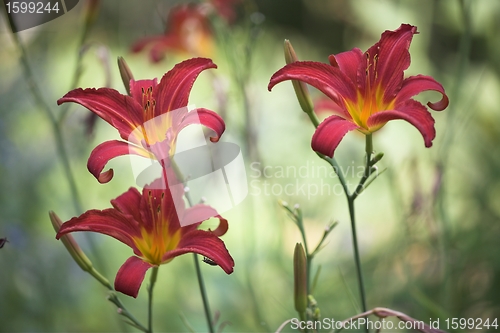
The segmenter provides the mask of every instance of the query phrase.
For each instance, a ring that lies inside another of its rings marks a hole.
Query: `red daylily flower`
[[[136,255],[129,258],[120,268],[115,279],[115,289],[129,296],[136,297],[148,269],[169,262],[178,256],[189,252],[199,254],[204,256],[220,267],[229,275],[233,272],[234,262],[220,237],[228,231],[228,223],[212,207],[201,204],[185,209],[182,197],[183,193],[173,188],[160,190],[158,184],[150,184],[154,189],[144,188],[141,196],[137,189],[133,188],[111,201],[113,208],[102,210],[91,210],[62,224],[56,236],[57,240],[67,233],[82,231],[92,231],[110,236],[129,246]],[[199,221],[205,220],[213,216],[219,218],[220,223],[217,229],[213,231],[198,230]]]
[[[439,102],[426,104],[435,111],[445,110],[449,102],[442,85],[429,76],[419,75],[404,78],[404,71],[410,66],[410,55],[408,51],[413,35],[417,33],[417,28],[403,23],[396,31],[384,31],[380,40],[363,54],[358,48],[329,57],[330,65],[317,62],[301,61],[288,64],[273,75],[269,84],[269,91],[278,83],[287,80],[298,80],[311,85],[323,92],[331,101],[328,108],[337,113],[325,119],[317,128],[312,139],[312,148],[317,152],[332,157],[336,148],[346,133],[355,129],[365,134],[370,134],[382,128],[388,121],[398,119],[406,120],[418,129],[423,136],[426,147],[430,147],[435,136],[434,119],[425,106],[411,98],[423,91],[432,90],[442,94],[442,98]]]
[[[173,51],[182,53],[186,53],[192,56],[211,56],[213,47],[213,40],[209,22],[205,13],[200,6],[191,4],[186,4],[173,7],[169,13],[166,30],[163,35],[142,38],[132,45],[131,51],[135,53],[141,51],[145,48],[150,46],[150,58],[152,62],[160,62],[168,51]]]
[[[209,139],[213,142],[217,142],[225,129],[225,124],[221,117],[211,110],[200,108],[188,112],[187,107],[189,94],[196,78],[203,70],[217,67],[210,59],[200,58],[193,58],[178,64],[171,70],[164,75],[159,84],[156,79],[148,80],[130,81],[130,96],[124,95],[113,89],[105,88],[75,89],[57,101],[59,105],[66,102],[75,102],[89,109],[118,130],[122,139],[129,142],[114,140],[105,142],[97,146],[92,152],[88,161],[88,170],[102,183],[109,182],[113,176],[113,170],[102,171],[109,160],[118,156],[129,154],[133,154],[160,160],[164,160],[174,153],[177,134],[185,127],[192,124],[201,124],[213,130],[216,134]]]

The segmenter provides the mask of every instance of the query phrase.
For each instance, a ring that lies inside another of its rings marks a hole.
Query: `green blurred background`
[[[421,1],[262,0],[238,6],[238,20],[229,27],[221,21],[213,31],[217,45],[211,57],[219,68],[200,75],[189,102],[223,113],[227,128],[224,139],[240,143],[245,154],[250,194],[243,203],[223,215],[231,222],[229,232],[223,238],[236,263],[234,274],[227,276],[220,268],[202,265],[212,309],[221,313],[221,321],[230,321],[225,332],[272,332],[284,321],[296,316],[293,304],[292,253],[301,235],[279,204],[279,200],[301,205],[310,245],[318,242],[328,221],[340,221],[314,263],[323,266],[315,296],[323,317],[342,319],[359,313],[357,287],[347,206],[335,176],[323,177],[326,164],[309,149],[313,128],[297,102],[290,83],[279,84],[271,93],[266,90],[271,75],[284,65],[282,45],[285,38],[291,41],[300,59],[327,62],[327,55],[359,47],[364,51],[378,40],[382,31],[397,29],[402,22],[416,25],[420,33],[414,37],[410,50],[413,61],[405,76],[421,73],[431,75],[443,84],[450,98],[450,107],[441,113],[435,113],[437,136],[431,149],[426,149],[418,131],[406,122],[392,122],[374,135],[374,150],[386,153],[378,168],[388,168],[357,201],[358,233],[369,308],[380,306],[396,309],[420,320],[455,318],[500,318],[500,40],[500,0],[459,1]],[[33,100],[20,61],[20,53],[2,17],[0,33],[0,233],[10,241],[0,250],[0,332],[99,332],[136,331],[123,324],[114,306],[106,300],[107,291],[74,263],[54,234],[47,213],[53,209],[64,221],[83,212],[76,211],[48,117]],[[82,57],[81,87],[100,87],[107,84],[124,93],[115,59],[124,56],[137,79],[159,77],[188,55],[169,53],[165,61],[150,64],[147,52],[131,55],[130,45],[140,37],[162,34],[171,1],[101,0],[98,17],[84,43],[91,47]],[[55,116],[60,110],[55,101],[70,90],[83,26],[84,0],[74,10],[56,20],[18,34],[27,52],[35,80]],[[62,125],[62,135],[84,210],[109,208],[109,202],[134,184],[128,157],[119,158],[109,163],[115,170],[115,179],[101,186],[85,168],[90,150],[103,140],[119,138],[116,131],[98,118],[93,135],[86,134],[87,110],[74,105]],[[154,303],[155,331],[188,332],[184,319],[198,332],[207,331],[191,255],[185,255],[160,268]],[[76,234],[76,238],[100,271],[112,281],[120,265],[132,254],[129,248],[107,236]],[[353,184],[352,170],[363,164],[364,138],[351,132],[342,142],[336,156]],[[125,305],[142,321],[146,322],[147,277],[137,300],[122,296]],[[438,100],[438,94],[430,93],[419,96],[420,101]],[[303,176],[278,172],[286,168],[305,171]],[[280,192],[289,183],[297,191],[290,196]],[[258,177],[255,166],[268,169],[268,177]],[[249,118],[244,114],[243,88],[248,99]],[[251,122],[255,134],[245,137]],[[89,241],[95,244],[96,251],[91,253]],[[320,189],[334,189],[329,195]]]

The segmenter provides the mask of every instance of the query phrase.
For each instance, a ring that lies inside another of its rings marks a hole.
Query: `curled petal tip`
[[[429,107],[435,111],[442,111],[447,108],[449,104],[449,100],[446,94],[443,94],[443,96],[441,100],[435,103],[429,102],[427,104]]]
[[[109,169],[109,170],[102,173],[97,177],[98,182],[102,184],[108,183],[113,177],[114,173],[113,169]]]

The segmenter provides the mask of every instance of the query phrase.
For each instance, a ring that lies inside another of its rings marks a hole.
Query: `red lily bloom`
[[[109,182],[113,176],[113,169],[101,173],[108,161],[115,157],[128,154],[134,154],[150,158],[162,160],[173,154],[178,133],[185,127],[192,124],[201,124],[213,130],[216,134],[210,138],[212,142],[217,142],[225,129],[225,124],[221,117],[211,110],[200,108],[188,112],[187,107],[189,94],[196,78],[203,70],[217,67],[210,59],[200,58],[193,58],[178,64],[171,70],[164,75],[159,84],[156,79],[148,80],[130,81],[130,96],[124,95],[113,89],[106,88],[94,89],[75,89],[57,101],[59,105],[66,102],[75,102],[89,109],[118,130],[122,139],[130,142],[113,140],[105,142],[97,146],[92,152],[88,161],[88,170],[102,183]]]
[[[226,220],[217,214],[215,210],[209,206],[201,204],[185,209],[182,199],[183,193],[174,188],[159,190],[157,184],[151,184],[154,189],[144,188],[141,195],[135,188],[131,188],[123,194],[111,201],[113,208],[102,210],[91,210],[62,224],[56,236],[57,239],[68,233],[80,231],[92,231],[110,236],[129,246],[136,256],[131,257],[120,267],[115,280],[115,289],[132,297],[136,297],[148,269],[169,262],[178,256],[189,252],[203,255],[219,266],[228,274],[233,273],[234,262],[219,236],[225,234],[228,228],[228,224]],[[217,229],[213,231],[198,230],[197,226],[203,221],[213,216],[219,218],[220,223]]]
[[[425,106],[411,98],[423,91],[432,90],[442,93],[442,98],[439,102],[426,104],[435,111],[445,110],[449,102],[442,85],[429,76],[419,75],[404,78],[404,71],[410,66],[410,55],[408,51],[413,35],[417,33],[416,27],[403,23],[397,31],[384,31],[380,40],[363,54],[358,48],[329,57],[330,65],[324,63],[305,61],[288,64],[273,75],[269,84],[269,91],[278,83],[287,80],[299,80],[311,85],[323,92],[332,102],[328,107],[337,113],[325,119],[317,128],[312,139],[312,148],[317,152],[332,157],[336,148],[346,133],[355,129],[365,134],[369,134],[381,129],[389,120],[402,119],[408,121],[422,133],[426,147],[430,147],[435,136],[434,120]]]
[[[151,46],[150,51],[150,58],[152,62],[158,62],[162,60],[167,52],[171,50],[182,53],[186,53],[192,56],[211,56],[213,47],[213,40],[209,22],[206,14],[199,5],[186,4],[173,7],[169,13],[166,30],[163,35],[142,38],[133,44],[131,49],[134,53],[142,51],[146,47]]]

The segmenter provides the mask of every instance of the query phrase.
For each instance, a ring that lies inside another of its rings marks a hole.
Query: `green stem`
[[[199,262],[198,255],[195,253],[193,253],[193,257],[196,269],[196,274],[197,274],[200,291],[201,294],[205,312],[205,314],[209,330],[210,333],[214,333],[215,332],[214,328],[210,309],[203,278]]]
[[[359,183],[356,188],[356,190],[352,193],[351,197],[354,201],[359,195],[362,191],[364,185],[370,176],[371,174],[371,158],[373,150],[372,135],[373,134],[368,134],[370,135],[366,135],[366,149],[365,147],[366,155],[366,161],[364,173]]]
[[[355,214],[354,199],[349,197],[348,201],[349,213],[351,222],[352,240],[354,250],[354,254],[358,284],[360,295],[361,300],[362,312],[367,311],[366,298],[362,271],[357,237],[355,219]]]
[[[129,324],[135,327],[143,332],[147,333],[148,329],[141,324],[125,307],[118,297],[114,291],[113,287],[108,288],[112,291],[109,297],[108,298],[109,301],[116,305],[118,309],[118,313],[122,316],[130,320]]]
[[[73,205],[76,212],[78,214],[82,212],[81,205],[74,176],[71,170],[68,156],[65,147],[60,127],[48,104],[44,101],[43,94],[37,84],[28,61],[26,50],[21,42],[17,33],[12,32],[12,36],[21,54],[21,62],[25,75],[25,79],[32,95],[34,97],[35,103],[39,105],[49,121],[53,131],[57,151],[63,165],[63,170],[67,179],[73,201]]]
[[[202,273],[201,274],[200,262],[196,253],[193,253],[194,265],[196,269],[196,276],[198,279],[198,285],[200,286],[200,290],[201,298],[203,302],[203,308],[205,311],[205,317],[207,321],[208,329],[210,333],[215,333],[214,325],[212,319],[212,313],[210,310],[210,305],[208,301],[207,292],[205,288],[205,284]],[[189,194],[189,192],[185,192],[184,195],[190,207],[192,207],[193,203]],[[177,167],[174,161],[174,167]],[[165,171],[163,171],[165,176],[166,177]],[[186,184],[183,185],[186,186]],[[180,170],[179,171],[180,174]]]
[[[71,80],[70,89],[75,89],[80,79],[82,72],[82,64],[84,52],[82,52],[83,45],[84,45],[91,27],[92,23],[88,20],[86,20],[80,35],[78,45],[78,54],[76,62],[75,69],[73,73],[73,76]],[[71,103],[63,104],[61,111],[59,114],[58,123],[62,124],[72,104]]]
[[[358,283],[363,313],[367,310],[365,290],[360,258],[355,219],[355,209],[354,202],[358,195],[360,190],[370,175],[370,167],[371,157],[373,150],[372,135],[370,134],[366,136],[366,145],[365,149],[366,153],[366,165],[364,174],[357,187],[355,192],[351,195],[344,176],[341,171],[338,164],[335,159],[318,153],[318,155],[332,166],[339,179],[345,193],[348,204],[351,223],[352,238],[357,276]],[[319,120],[314,112],[306,112],[314,126],[317,128],[319,124]],[[366,326],[366,330],[368,333],[368,329]]]
[[[148,304],[148,326],[147,333],[152,333],[153,331],[152,326],[153,310],[152,312],[153,296],[153,291],[155,283],[157,278],[158,270],[158,266],[156,266],[152,268],[152,270],[150,278],[150,284],[148,290],[148,299],[149,297]]]

